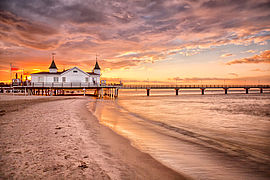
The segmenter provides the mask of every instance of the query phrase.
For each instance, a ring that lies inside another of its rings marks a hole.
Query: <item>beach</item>
[[[163,165],[154,159],[149,155],[140,151],[132,146],[128,140],[112,131],[111,129],[99,123],[96,117],[91,114],[86,105],[92,97],[87,97],[79,96],[75,97],[67,96],[44,97],[38,96],[8,96],[0,95],[0,179],[186,179],[188,178]]]

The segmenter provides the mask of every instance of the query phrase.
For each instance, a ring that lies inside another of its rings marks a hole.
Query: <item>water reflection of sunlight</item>
[[[256,173],[249,175],[253,170],[248,169],[248,166],[241,167],[238,163],[238,154],[244,151],[256,159],[256,154],[252,154],[254,149],[248,150],[255,147],[254,151],[262,153],[260,156],[270,161],[270,157],[265,152],[270,142],[266,140],[270,136],[269,131],[270,123],[265,116],[258,116],[250,113],[252,107],[254,112],[264,112],[266,101],[270,101],[270,96],[264,95],[259,98],[255,95],[249,95],[249,99],[244,95],[210,95],[206,96],[194,95],[176,96],[130,97],[124,97],[120,98],[116,101],[99,101],[97,107],[97,116],[101,123],[109,127],[119,134],[128,138],[135,147],[150,154],[157,159],[168,166],[178,171],[193,175],[193,177],[202,177],[218,179],[229,177],[233,179],[251,176],[257,178],[260,176]],[[235,159],[230,159],[225,153],[231,149],[235,151]],[[214,150],[219,148],[224,148],[218,153]],[[255,104],[258,106],[250,106],[250,104]],[[197,165],[203,163],[204,167]],[[236,150],[240,148],[241,151]]]

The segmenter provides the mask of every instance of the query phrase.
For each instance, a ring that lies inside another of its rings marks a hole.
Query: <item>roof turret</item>
[[[50,69],[54,69],[52,68],[57,69],[59,69],[55,66],[57,65],[55,63],[53,59],[52,62],[49,68]]]
[[[54,61],[54,57],[55,53],[52,53],[52,62],[49,68],[50,69],[58,69],[56,66],[55,62]]]
[[[96,63],[94,69],[100,69],[98,62],[96,60]]]

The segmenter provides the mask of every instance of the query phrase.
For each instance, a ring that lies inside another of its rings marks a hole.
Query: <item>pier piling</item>
[[[225,95],[226,94],[228,93],[228,88],[224,88]]]
[[[262,95],[263,91],[263,88],[260,88],[260,92]]]
[[[118,88],[115,88],[115,97],[118,97],[118,90],[119,92]]]
[[[176,93],[176,94],[178,97],[179,89],[175,89]]]
[[[249,88],[245,88],[246,94],[250,93],[249,92]]]
[[[205,89],[206,88],[201,88],[201,94],[204,95]]]
[[[147,96],[150,96],[150,89],[147,89]]]

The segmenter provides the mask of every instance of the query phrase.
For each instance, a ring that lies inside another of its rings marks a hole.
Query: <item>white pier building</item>
[[[96,62],[95,66],[92,71],[93,72],[86,72],[77,67],[74,67],[70,69],[61,71],[62,72],[58,72],[58,69],[55,63],[53,58],[51,64],[49,68],[49,72],[44,72],[32,73],[31,76],[31,83],[45,83],[43,84],[50,83],[86,83],[89,85],[99,86],[100,84],[100,76],[101,74],[99,65],[97,61]]]

